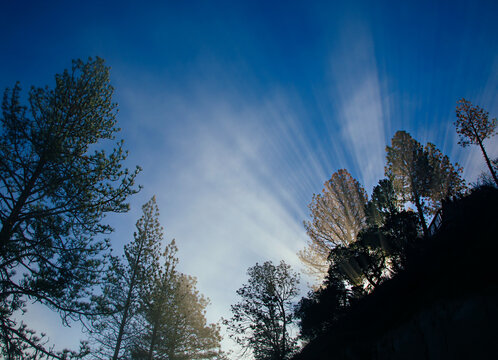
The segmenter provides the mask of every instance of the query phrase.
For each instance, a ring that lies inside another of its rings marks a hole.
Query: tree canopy
[[[206,324],[205,309],[209,301],[197,291],[195,278],[178,272],[177,267],[178,262],[176,241],[172,240],[162,250],[163,230],[159,221],[159,210],[154,197],[142,207],[144,213],[137,222],[133,241],[125,245],[123,261],[116,257],[111,258],[112,262],[103,283],[103,299],[102,306],[109,308],[105,315],[99,316],[92,322],[90,330],[94,345],[92,357],[98,359],[190,359],[207,359],[221,356],[219,328],[217,324]]]
[[[424,147],[408,133],[404,131],[397,131],[392,139],[391,146],[386,147],[387,165],[385,171],[386,175],[391,181],[397,196],[404,202],[410,202],[415,205],[424,233],[427,237],[428,231],[425,216],[434,213],[440,206],[442,200],[462,192],[465,188],[465,184],[460,175],[461,169],[458,164],[453,165],[447,156],[443,155],[433,144],[429,143]]]
[[[288,359],[296,349],[296,341],[289,333],[290,327],[294,320],[294,309],[293,300],[297,295],[298,275],[292,271],[289,265],[282,261],[277,266],[268,261],[261,265],[257,264],[248,269],[249,281],[236,291],[242,301],[230,307],[234,317],[228,320],[224,320],[231,338],[235,340],[243,348],[252,352],[256,360],[270,359],[277,360]]]
[[[100,58],[90,59],[86,62],[79,60],[73,61],[72,68],[56,75],[54,88],[31,88],[27,105],[21,105],[21,89],[18,83],[10,90],[5,91],[2,104],[0,147],[0,256],[0,321],[2,328],[2,352],[7,356],[28,356],[22,346],[44,353],[43,347],[37,345],[31,333],[13,319],[12,314],[19,310],[25,310],[26,299],[44,304],[60,314],[64,323],[93,313],[92,290],[100,278],[107,242],[98,239],[98,234],[108,234],[112,229],[102,222],[105,214],[128,211],[126,199],[138,191],[134,184],[139,168],[132,172],[122,167],[127,155],[120,140],[109,150],[109,140],[115,140],[117,105],[112,102],[113,87],[109,84],[109,70]]]
[[[305,250],[298,253],[299,257],[312,273],[317,274],[321,279],[327,271],[328,267],[327,259],[332,248],[337,245],[346,245],[355,241],[358,233],[366,225],[365,206],[367,202],[367,194],[359,182],[345,169],[340,169],[332,175],[331,179],[327,181],[321,194],[314,194],[312,201],[309,206],[312,220],[304,223],[310,242]]]
[[[493,136],[496,135],[497,118],[489,119],[489,112],[486,111],[478,106],[474,106],[471,102],[462,98],[458,103],[456,110],[457,119],[455,123],[456,129],[459,136],[459,144],[465,147],[471,144],[479,145],[491,174],[496,185],[498,185],[498,177],[496,171],[496,166],[493,166],[492,162],[489,158],[483,144],[484,140]]]
[[[167,246],[163,256],[164,264],[155,275],[140,300],[139,319],[139,326],[135,328],[135,337],[131,354],[133,359],[193,359],[210,359],[223,357],[220,348],[221,339],[219,326],[215,324],[207,324],[205,313],[209,300],[196,290],[197,280],[193,277],[175,271],[178,260],[175,255],[177,250],[174,240]]]

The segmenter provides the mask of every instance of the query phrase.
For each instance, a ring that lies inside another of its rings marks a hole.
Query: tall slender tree
[[[313,195],[313,199],[309,206],[312,220],[304,223],[310,242],[305,250],[297,253],[301,260],[308,267],[309,271],[321,279],[327,273],[328,267],[327,258],[332,248],[337,245],[346,245],[354,242],[359,231],[365,227],[366,223],[365,206],[367,202],[367,194],[359,182],[345,169],[340,169],[332,175],[331,179],[325,183],[322,194]]]
[[[123,261],[113,257],[112,266],[109,270],[103,292],[106,296],[107,306],[111,306],[113,315],[109,317],[101,317],[96,319],[92,325],[92,334],[94,341],[100,345],[99,352],[95,351],[96,356],[102,358],[110,358],[116,360],[129,353],[137,330],[133,325],[137,320],[136,316],[139,309],[140,300],[148,283],[153,281],[154,274],[158,271],[161,242],[163,238],[163,230],[159,222],[159,211],[154,197],[143,206],[143,215],[137,222],[133,241],[125,246]]]
[[[174,317],[172,308],[174,294],[176,290],[177,276],[176,268],[178,261],[176,256],[177,248],[174,239],[167,245],[163,255],[164,264],[154,273],[152,279],[144,284],[144,290],[140,299],[138,299],[140,304],[139,309],[139,328],[134,332],[139,335],[133,341],[133,347],[132,354],[134,358],[140,358],[152,360],[155,351],[160,341],[160,335],[162,328],[167,321],[167,317]]]
[[[97,236],[108,233],[113,229],[102,222],[106,213],[128,211],[126,199],[137,191],[133,184],[138,171],[130,172],[121,166],[127,155],[120,141],[110,152],[104,150],[103,141],[114,140],[116,132],[116,105],[112,101],[113,88],[109,82],[109,70],[102,59],[90,59],[86,62],[79,60],[73,61],[72,68],[55,76],[55,87],[31,88],[27,106],[21,104],[21,89],[19,84],[4,93],[0,123],[0,339],[0,352],[8,358],[27,356],[30,350],[44,352],[44,347],[35,342],[31,331],[12,316],[16,310],[24,311],[27,300],[43,304],[60,314],[64,323],[96,313],[91,300],[95,286],[99,283],[108,244]]]
[[[175,272],[168,272],[166,268],[157,278],[151,293],[145,296],[142,302],[141,319],[144,325],[141,333],[136,339],[132,355],[133,359],[145,359],[149,360],[156,359],[210,359],[222,357],[220,346],[221,337],[219,333],[219,327],[215,324],[207,324],[205,316],[205,309],[209,302],[196,289],[196,278]]]
[[[463,147],[465,147],[472,144],[479,145],[491,174],[497,186],[498,184],[498,177],[495,169],[484,148],[484,140],[493,136],[496,135],[497,120],[494,118],[490,120],[488,112],[478,106],[474,106],[471,102],[462,98],[462,99],[458,101],[456,111],[457,119],[455,123],[456,129],[459,136],[459,144]]]

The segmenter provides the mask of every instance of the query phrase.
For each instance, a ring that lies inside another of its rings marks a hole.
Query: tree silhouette
[[[87,300],[92,299],[92,290],[99,280],[104,259],[101,255],[108,245],[105,241],[96,240],[98,235],[111,232],[111,227],[101,222],[106,213],[128,211],[126,199],[137,191],[133,186],[138,170],[131,173],[121,166],[127,155],[120,142],[109,152],[104,151],[102,140],[113,140],[117,131],[115,115],[117,106],[112,102],[113,87],[109,84],[109,71],[101,58],[73,61],[72,69],[56,75],[54,88],[30,88],[28,107],[21,104],[20,85],[16,84],[13,89],[5,91],[2,104],[0,147],[0,321],[2,325],[2,352],[7,356],[20,351],[21,356],[30,356],[21,347],[25,346],[43,352],[42,348],[36,346],[24,324],[19,326],[11,315],[17,310],[25,311],[25,300],[42,303],[60,314],[64,324],[95,312],[94,305]]]
[[[234,317],[223,321],[233,339],[246,350],[251,350],[256,360],[270,359],[279,360],[288,359],[296,349],[296,340],[289,335],[289,327],[294,321],[293,300],[297,294],[298,277],[285,262],[281,261],[276,267],[272,262],[268,261],[261,265],[257,264],[248,269],[249,282],[236,291],[242,301],[230,307]]]
[[[431,143],[427,143],[423,150],[428,158],[431,172],[430,195],[431,202],[429,212],[433,215],[441,208],[443,200],[447,199],[455,195],[462,194],[466,189],[465,181],[460,177],[463,170],[458,163],[452,164],[447,156],[445,155]]]
[[[382,226],[388,216],[396,214],[399,210],[400,206],[400,202],[395,193],[392,183],[389,179],[383,179],[374,187],[371,198],[366,205],[365,212],[368,226]]]
[[[299,302],[296,308],[296,316],[299,320],[300,336],[304,341],[311,341],[327,331],[337,319],[341,317],[346,312],[351,294],[347,289],[345,283],[331,267],[325,280],[322,287],[310,292],[307,297],[303,297]]]
[[[459,144],[465,147],[471,144],[479,145],[491,174],[497,186],[498,184],[498,177],[485,150],[483,142],[486,138],[490,138],[496,134],[496,130],[497,122],[496,118],[489,120],[489,112],[486,111],[478,106],[473,106],[471,102],[462,98],[457,103],[456,113],[457,117],[455,124],[457,132],[459,135]]]

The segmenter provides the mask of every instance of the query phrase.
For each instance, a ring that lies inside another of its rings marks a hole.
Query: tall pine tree
[[[73,61],[72,68],[56,75],[54,87],[30,88],[27,106],[22,104],[21,89],[19,84],[4,93],[0,119],[0,354],[8,358],[27,357],[34,352],[57,355],[45,348],[25,325],[19,322],[27,301],[40,303],[60,314],[64,324],[95,314],[94,303],[87,301],[95,295],[94,288],[99,284],[108,245],[99,235],[107,234],[113,229],[102,221],[107,213],[128,211],[126,199],[137,191],[133,184],[138,171],[130,172],[121,166],[127,155],[120,140],[113,149],[104,150],[119,130],[116,126],[117,105],[112,102],[113,87],[109,84],[109,68],[105,66],[103,59],[91,59]]]
[[[158,270],[159,264],[159,256],[161,252],[161,242],[163,238],[163,230],[159,222],[159,213],[154,197],[143,206],[143,215],[137,222],[133,241],[125,246],[123,261],[113,257],[112,265],[108,272],[103,291],[107,301],[104,305],[111,308],[113,315],[108,317],[102,317],[95,320],[92,325],[92,335],[94,342],[100,345],[99,351],[95,351],[95,355],[101,358],[117,360],[121,358],[123,354],[129,354],[135,335],[137,317],[140,301],[149,282],[153,281],[154,275]]]
[[[415,205],[420,222],[425,236],[428,236],[428,229],[425,215],[433,214],[440,205],[442,200],[462,192],[465,188],[465,183],[460,176],[461,170],[458,164],[453,165],[433,144],[429,143],[424,147],[408,133],[404,131],[398,131],[392,139],[391,146],[386,147],[387,157],[387,165],[385,171],[386,175],[391,181],[395,191],[402,202],[410,202]]]

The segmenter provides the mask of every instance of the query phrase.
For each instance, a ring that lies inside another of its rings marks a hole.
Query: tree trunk
[[[130,286],[127,296],[126,302],[123,311],[123,316],[121,321],[117,339],[115,348],[112,360],[117,360],[118,358],[125,326],[128,314],[129,309],[131,304],[132,291],[134,286],[133,282]],[[134,281],[133,277],[131,281]]]
[[[14,228],[15,223],[18,221],[21,211],[30,195],[33,188],[38,178],[41,174],[46,161],[41,159],[20,195],[12,209],[11,213],[5,220],[2,225],[2,229],[0,231],[0,252],[5,253],[7,245],[12,235]]]
[[[498,179],[497,175],[494,170],[491,164],[489,157],[488,157],[481,140],[479,139],[478,138],[478,142],[481,149],[487,165],[495,182],[495,183],[498,187]]]
[[[136,278],[138,270],[138,266],[140,259],[141,261],[141,256],[143,248],[143,244],[140,244],[140,246],[136,261],[134,267],[126,300],[124,309],[123,310],[123,316],[120,325],[118,336],[114,353],[112,360],[118,360],[119,351],[121,346],[122,338],[124,333],[124,329],[128,315],[129,309],[131,305],[131,300],[134,289],[136,285]]]
[[[156,341],[155,341],[156,339],[159,322],[157,319],[154,323],[153,330],[151,338],[151,341],[148,354],[148,360],[152,360],[153,358],[153,349]]]
[[[420,198],[418,194],[415,191],[414,196],[414,200],[420,220],[422,225],[424,236],[426,238],[428,238],[428,230],[427,226],[423,212],[422,206],[420,202]]]

